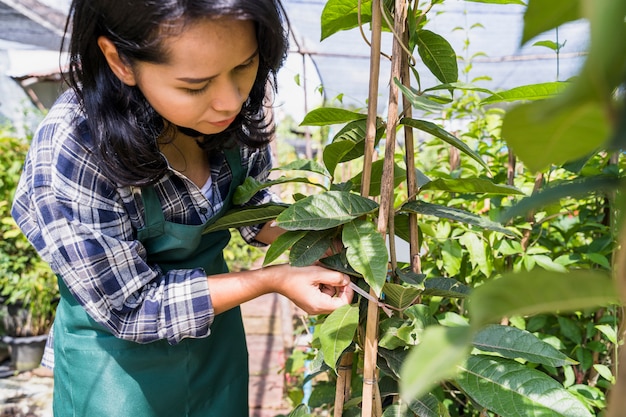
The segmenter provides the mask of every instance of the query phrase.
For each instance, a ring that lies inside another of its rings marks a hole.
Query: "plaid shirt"
[[[32,142],[14,200],[12,213],[19,226],[40,254],[63,279],[73,295],[95,321],[106,327],[117,337],[141,343],[164,339],[173,345],[188,337],[203,337],[209,334],[214,315],[205,272],[201,269],[174,270],[164,274],[156,265],[147,264],[147,251],[136,238],[138,230],[144,226],[143,207],[140,188],[116,185],[104,176],[90,148],[93,144],[85,133],[85,119],[73,93],[69,90],[59,98],[39,127]],[[222,208],[232,176],[223,154],[219,151],[210,159],[212,186],[209,199],[187,178],[171,169],[154,187],[162,204],[165,219],[172,222],[192,225],[203,224]],[[269,146],[258,151],[243,147],[241,151],[242,166],[247,168],[247,175],[262,181],[267,178],[271,163]],[[254,240],[260,226],[242,228],[240,232],[246,241],[258,245]],[[247,204],[263,204],[273,199],[271,192],[261,191]]]

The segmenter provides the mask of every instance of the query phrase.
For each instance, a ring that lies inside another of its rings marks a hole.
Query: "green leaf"
[[[570,311],[607,305],[616,302],[618,298],[613,281],[608,274],[589,270],[578,270],[565,273],[559,273],[539,269],[527,272],[507,274],[498,279],[489,281],[474,289],[470,296],[469,311],[472,322],[475,326],[481,326],[514,315],[527,315]]]
[[[423,282],[426,276],[425,274],[420,274],[413,272],[410,268],[404,269],[396,268],[395,272],[399,279],[404,282],[414,287],[418,288],[423,289]]]
[[[303,126],[322,126],[345,123],[356,120],[366,119],[367,115],[339,108],[322,107],[311,111],[307,114],[300,125]]]
[[[300,404],[293,410],[289,413],[288,417],[309,417],[311,416],[309,412],[308,406],[304,404]]]
[[[571,359],[551,345],[543,341],[528,331],[519,329],[511,326],[493,325],[489,325],[476,334],[473,341],[473,345],[480,350],[490,352],[495,352],[507,358],[514,359],[523,359],[530,362],[555,367],[576,364],[577,362]]]
[[[504,91],[496,93],[482,100],[481,104],[490,104],[502,102],[507,102],[529,100],[539,100],[553,97],[566,90],[570,83],[562,82],[547,82],[549,83],[544,83],[521,86]]]
[[[447,409],[444,404],[440,403],[436,396],[429,392],[427,395],[419,399],[415,399],[409,403],[409,407],[417,416],[422,417],[440,417],[449,416]]]
[[[306,178],[288,178],[283,176],[277,179],[265,182],[261,182],[252,177],[246,177],[243,184],[237,187],[233,196],[233,203],[236,205],[242,205],[246,203],[258,192],[263,189],[276,185],[294,182],[301,183],[305,183],[323,188],[326,188],[318,182],[311,181]]]
[[[290,170],[301,171],[305,171],[320,174],[330,179],[331,175],[326,168],[326,167],[314,160],[308,160],[297,160],[292,162],[288,164],[274,169],[275,170],[287,171]]]
[[[334,142],[325,146],[323,152],[323,157],[324,163],[329,172],[333,173],[333,177],[337,165],[344,159],[346,155],[350,153],[355,147],[357,143],[347,140],[340,141]]]
[[[379,325],[379,346],[391,350],[401,347],[411,346],[416,344],[416,331],[408,322],[396,316],[392,316],[381,321]]]
[[[417,39],[418,53],[422,59],[422,61],[431,72],[443,83],[455,83],[458,79],[458,69],[456,53],[448,41],[443,37],[428,30],[420,30],[417,34]]]
[[[456,193],[479,193],[505,195],[525,195],[522,191],[512,186],[494,183],[490,180],[481,178],[461,178],[457,179],[449,178],[439,178],[428,182],[420,188],[420,192],[426,190],[446,191]]]
[[[485,217],[482,217],[466,211],[450,207],[419,201],[411,201],[406,203],[402,206],[401,211],[405,212],[414,213],[425,215],[429,215],[441,218],[446,218],[452,220],[457,221],[478,227],[482,229],[491,230],[509,235],[513,235],[513,233],[502,226],[498,223],[492,221]]]
[[[424,284],[425,288],[423,292],[424,295],[438,296],[452,298],[465,298],[470,294],[471,288],[453,278],[437,277],[424,280]]]
[[[411,103],[412,107],[422,110],[430,112],[437,112],[443,110],[443,105],[438,101],[433,100],[432,97],[419,92],[412,87],[408,87],[403,85],[397,78],[394,78],[394,81],[403,94]]]
[[[400,373],[400,395],[403,400],[409,402],[416,398],[421,398],[440,382],[455,376],[458,366],[464,363],[469,353],[472,335],[469,327],[456,327],[430,326],[423,332],[420,344],[412,348],[402,366]]]
[[[491,90],[466,83],[460,82],[455,82],[453,83],[447,83],[424,89],[424,92],[434,91],[441,90],[453,90],[472,91],[476,91],[485,93],[490,94],[494,94]]]
[[[358,26],[358,2],[350,0],[328,0],[322,12],[321,19],[321,41],[335,33],[344,30],[348,30]],[[372,0],[363,0],[361,3],[361,19],[362,23],[367,23],[371,21]]]
[[[507,112],[503,121],[502,130],[502,136],[515,153],[532,172],[539,172],[547,168],[552,164],[560,164],[578,159],[601,147],[603,143],[607,141],[610,130],[602,107],[599,103],[588,102],[558,109],[550,108],[547,101],[538,101],[518,105]]]
[[[409,118],[401,118],[400,124],[412,127],[430,134],[443,140],[466,154],[488,170],[490,169],[480,156],[459,139],[454,136],[435,124],[428,121]]]
[[[364,155],[366,132],[366,119],[361,119],[347,123],[334,137],[332,143],[324,147],[323,154],[323,160],[329,172],[334,173],[336,167],[339,163],[353,160]],[[380,118],[377,118],[377,127],[375,141],[375,145],[377,145],[385,130],[385,125]]]
[[[380,159],[372,163],[370,179],[371,177],[370,187],[368,195],[371,196],[380,196],[384,167],[384,159]],[[396,163],[394,163],[394,187],[396,187],[406,179],[406,171]],[[360,190],[362,178],[362,171],[350,180],[354,185],[353,190]]]
[[[582,345],[583,341],[583,336],[582,331],[578,323],[571,319],[567,317],[557,316],[557,321],[558,321],[561,334],[573,342],[578,345]]]
[[[567,272],[567,268],[562,265],[555,262],[547,255],[533,255],[530,256],[537,265],[546,270],[556,272]]]
[[[356,218],[373,212],[378,208],[378,204],[370,199],[352,193],[336,191],[330,191],[323,193],[309,196],[293,204],[277,217],[277,224],[281,227],[287,230],[296,230],[300,229],[309,230],[320,230],[332,228],[351,221]]]
[[[325,363],[334,370],[336,370],[338,360],[341,355],[351,344],[358,325],[359,311],[358,305],[344,305],[330,314],[321,325],[319,337],[322,351]]]
[[[320,259],[320,262],[326,267],[330,269],[344,273],[357,278],[361,278],[363,277],[360,273],[356,271],[349,265],[344,252],[329,256]]]
[[[307,231],[289,231],[284,233],[277,238],[275,240],[268,249],[265,256],[263,264],[265,266],[269,264],[278,258],[282,254],[286,251],[290,249],[296,242],[306,235]]]
[[[534,43],[533,46],[540,46],[545,47],[554,51],[558,51],[560,47],[560,45],[553,41],[547,40],[543,40],[545,41],[539,41]]]
[[[580,0],[528,0],[528,4],[524,16],[524,24],[523,33],[521,41],[522,45],[538,35],[551,29],[553,29],[567,22],[576,20],[582,17],[580,11]]]
[[[596,325],[595,328],[599,330],[601,333],[605,335],[610,342],[616,345],[618,343],[617,338],[617,334],[616,329],[615,327],[603,324],[599,324],[601,325]]]
[[[335,230],[331,229],[332,230],[311,231],[307,232],[305,236],[298,240],[293,246],[290,252],[289,260],[291,265],[296,266],[308,266],[313,264],[323,256],[330,247],[332,238],[336,232]]]
[[[385,303],[402,310],[411,305],[422,292],[422,289],[390,283],[385,283],[383,287],[383,291],[385,295]]]
[[[493,269],[493,265],[490,258],[487,255],[487,249],[485,243],[474,233],[464,233],[459,239],[460,243],[467,249],[472,268],[477,268],[487,277],[491,276]]]
[[[554,379],[542,372],[530,368],[511,360],[491,356],[473,355],[467,361],[466,365],[460,367],[463,371],[456,381],[462,389],[480,405],[497,414],[512,417],[542,416],[549,417],[592,417],[592,415],[582,403]]]
[[[569,197],[575,198],[598,193],[610,192],[616,190],[620,187],[621,183],[619,179],[613,177],[599,176],[588,177],[560,183],[554,186],[549,186],[534,194],[521,200],[503,212],[500,220],[504,223],[515,217],[525,216],[530,212],[559,202],[561,199]]]
[[[380,296],[387,274],[387,266],[389,257],[385,241],[372,222],[358,219],[344,225],[342,236],[343,245],[348,249],[346,255],[348,261],[353,268],[362,275],[365,280],[377,296]]]
[[[233,209],[229,211],[215,222],[208,226],[203,230],[203,234],[209,233],[215,231],[260,224],[273,220],[288,207],[282,204],[267,204],[264,205]]]

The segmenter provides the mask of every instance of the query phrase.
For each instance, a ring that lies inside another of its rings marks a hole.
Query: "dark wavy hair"
[[[87,117],[87,123],[104,173],[113,181],[121,185],[146,185],[158,181],[167,170],[167,162],[159,151],[157,139],[164,129],[164,121],[149,104],[139,89],[122,83],[111,70],[97,43],[98,37],[105,36],[114,43],[121,58],[132,66],[135,62],[164,63],[167,56],[161,41],[162,37],[178,33],[186,26],[201,19],[226,17],[254,21],[259,49],[259,67],[256,79],[249,96],[237,118],[225,131],[214,135],[208,135],[197,143],[207,152],[225,148],[231,144],[258,148],[267,145],[273,136],[273,122],[264,102],[270,87],[276,89],[276,74],[286,56],[288,44],[284,9],[279,0],[72,0],[66,27],[66,35],[71,27],[69,46],[70,64],[67,82],[75,92]]]

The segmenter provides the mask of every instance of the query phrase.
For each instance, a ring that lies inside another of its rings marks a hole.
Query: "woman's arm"
[[[309,314],[318,314],[329,313],[342,306],[351,302],[353,295],[353,291],[349,286],[350,278],[345,274],[319,266],[295,267],[284,264],[270,266],[255,270],[222,274],[210,276],[208,280],[211,298],[215,314],[222,312],[267,293],[276,292],[290,299],[295,304]]]

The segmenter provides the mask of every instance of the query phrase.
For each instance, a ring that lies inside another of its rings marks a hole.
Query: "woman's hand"
[[[351,303],[353,296],[353,289],[349,286],[350,280],[348,275],[319,266],[294,267],[285,264],[267,267],[275,275],[276,291],[288,298],[297,306],[311,315],[329,313],[342,306]]]

